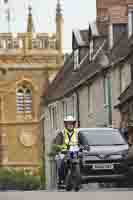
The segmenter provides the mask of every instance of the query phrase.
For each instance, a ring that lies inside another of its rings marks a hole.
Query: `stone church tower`
[[[32,31],[33,27],[32,10],[29,6],[27,29],[26,33],[0,33],[0,165],[5,166],[19,168],[26,168],[35,169],[38,167],[40,160],[40,145],[42,141],[40,139],[40,118],[39,114],[42,91],[48,82],[52,81],[58,71],[62,65],[64,60],[63,51],[63,15],[62,17],[60,2],[57,2],[56,17],[56,33],[36,33]]]

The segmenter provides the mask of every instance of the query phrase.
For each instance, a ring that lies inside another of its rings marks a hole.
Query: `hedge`
[[[41,178],[39,176],[35,176],[31,175],[29,171],[20,170],[10,169],[1,168],[0,171],[0,190],[39,190],[41,187]]]

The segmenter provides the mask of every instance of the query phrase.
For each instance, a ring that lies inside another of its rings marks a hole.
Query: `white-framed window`
[[[94,43],[93,45],[93,38],[90,42],[89,52],[90,62],[92,60],[93,50],[94,46],[93,48]]]
[[[78,67],[79,63],[79,49],[75,49],[77,50],[74,50],[73,54],[74,52],[74,69],[75,71]]]
[[[18,88],[17,87],[16,96],[16,109],[18,114],[31,114],[32,112],[32,92],[30,88],[23,86]]]
[[[57,128],[57,106],[51,106],[50,110],[51,114],[51,119],[52,129],[57,130],[58,126]]]
[[[128,29],[129,33],[128,33],[130,37],[132,35],[133,31],[133,8],[129,7],[128,10]]]
[[[91,114],[93,113],[93,100],[94,102],[93,97],[93,90],[92,85],[89,85],[88,88],[88,113]]]
[[[64,100],[62,103],[63,107],[63,117],[64,119],[67,115],[67,104]]]
[[[109,102],[108,101],[108,80],[107,76],[104,76],[103,79],[103,88],[104,92],[103,90],[104,94],[104,107],[108,106]]]
[[[72,114],[74,118],[75,116],[75,98],[76,97],[72,96]]]

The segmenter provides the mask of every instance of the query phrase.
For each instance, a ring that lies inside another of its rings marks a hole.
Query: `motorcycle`
[[[65,153],[64,161],[65,165],[65,177],[64,182],[66,190],[67,191],[71,191],[73,188],[75,191],[79,191],[81,187],[81,183],[80,166],[80,160],[81,152],[78,146],[76,145],[71,145],[69,146],[68,144],[68,149]]]

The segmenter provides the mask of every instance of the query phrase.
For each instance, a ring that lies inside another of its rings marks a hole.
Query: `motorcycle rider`
[[[64,129],[60,132],[58,134],[55,140],[55,142],[56,146],[60,148],[60,150],[56,160],[57,160],[57,165],[58,171],[59,183],[57,184],[61,184],[64,180],[65,176],[64,157],[64,154],[62,152],[67,150],[69,144],[70,145],[77,144],[78,146],[79,142],[79,136],[75,128],[76,124],[76,119],[70,115],[65,118],[64,119]]]

